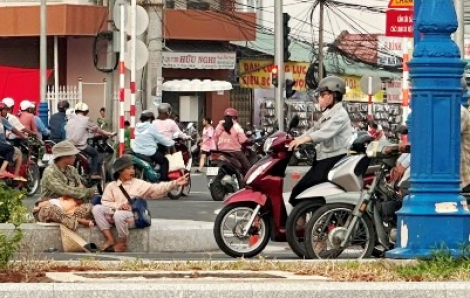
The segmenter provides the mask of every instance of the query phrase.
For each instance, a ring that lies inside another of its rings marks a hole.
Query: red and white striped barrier
[[[125,150],[125,145],[124,138],[125,134],[124,121],[124,114],[125,92],[125,64],[124,60],[125,52],[125,7],[122,3],[120,6],[120,20],[121,24],[120,37],[120,45],[119,68],[119,152],[119,156],[122,156]]]
[[[409,59],[409,49],[408,42],[409,44],[409,39],[405,37],[404,39],[403,37],[402,53],[403,65],[402,98],[402,107],[403,111],[402,116],[403,116],[402,121],[403,124],[405,124],[409,113],[409,69],[408,65]]]

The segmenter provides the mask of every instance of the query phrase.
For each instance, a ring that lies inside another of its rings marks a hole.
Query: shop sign
[[[385,35],[395,37],[413,37],[413,10],[387,10],[386,15],[386,31]]]
[[[377,48],[378,46],[377,57],[377,63],[381,65],[392,66],[396,66],[401,65],[402,61],[403,52],[402,48],[403,38],[401,37],[396,37],[378,36],[378,41]],[[412,48],[409,50],[412,51]]]
[[[182,69],[235,69],[236,65],[236,52],[207,53],[201,53],[191,52],[187,53],[177,52],[163,52],[163,68]]]
[[[356,101],[367,102],[368,100],[368,96],[361,90],[360,83],[361,77],[357,76],[339,76],[344,80],[345,80],[347,88],[346,89],[346,93],[344,97],[344,100],[349,101]],[[383,102],[383,91],[381,90],[373,96],[373,102]]]
[[[271,70],[273,66],[273,62],[269,60],[241,60],[239,63],[240,80],[239,82],[241,87],[245,88],[260,89],[272,89],[271,80]],[[306,90],[305,77],[310,64],[302,62],[288,62],[284,64],[286,76],[286,78],[292,79],[295,83],[293,90],[303,91]]]
[[[390,103],[402,103],[402,81],[400,80],[392,80],[386,84],[387,86],[386,92],[387,98],[387,102]]]

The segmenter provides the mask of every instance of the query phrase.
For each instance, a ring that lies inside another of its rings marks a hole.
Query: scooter
[[[128,152],[132,157],[134,164],[136,177],[143,180],[153,183],[160,182],[160,166],[157,164],[148,156],[133,152]],[[167,176],[171,180],[175,180],[187,173],[190,173],[192,162],[191,153],[187,145],[187,140],[182,139],[177,135],[175,135],[175,150],[182,153],[185,168],[180,170],[170,171]],[[191,188],[191,180],[189,177],[188,183],[173,190],[168,195],[171,200],[178,200],[183,195],[188,195]]]
[[[98,135],[88,139],[88,145],[89,145],[97,149],[98,153],[102,155],[103,161],[99,175],[103,178],[100,180],[94,180],[90,178],[91,166],[91,162],[89,156],[83,152],[79,152],[74,165],[77,170],[79,174],[83,179],[87,187],[92,187],[90,186],[96,185],[99,194],[103,194],[104,189],[107,183],[113,179],[109,170],[112,163],[115,157],[115,152],[114,147],[109,137],[103,136],[98,136]]]
[[[317,210],[308,222],[305,233],[306,237],[306,254],[308,258],[334,258],[351,256],[357,258],[363,258],[373,255],[377,257],[383,256],[385,252],[393,248],[396,241],[397,218],[395,213],[402,207],[402,196],[395,191],[393,187],[386,183],[386,176],[395,165],[400,153],[397,144],[393,144],[386,140],[372,142],[367,149],[368,158],[376,160],[381,166],[372,184],[368,189],[361,192],[350,193],[347,200],[337,196],[325,196],[325,205]]]
[[[7,182],[5,183],[11,187],[21,188],[25,187],[27,196],[34,196],[39,189],[40,185],[40,172],[38,164],[37,164],[39,152],[39,148],[41,145],[37,139],[33,138],[29,138],[28,140],[15,139],[14,146],[20,149],[22,156],[22,162],[19,173],[21,177],[25,178],[28,181],[24,182],[16,181],[9,179],[1,179]],[[14,172],[15,167],[13,163],[7,166],[7,170],[10,172]],[[3,163],[4,158],[0,156],[0,163]]]
[[[283,200],[283,181],[288,163],[292,155],[292,151],[288,151],[288,146],[293,139],[289,132],[299,124],[299,117],[293,117],[289,125],[288,132],[276,132],[267,139],[264,146],[267,156],[254,165],[245,176],[246,187],[226,198],[224,206],[219,212],[216,218],[213,231],[218,247],[228,255],[234,257],[253,257],[263,251],[270,239],[276,242],[284,242],[288,239],[286,235],[286,223],[291,214],[292,207],[289,202],[288,197]],[[294,252],[300,256],[305,256],[305,248],[303,244],[303,232],[291,237],[296,244]],[[358,153],[342,160],[337,164],[348,163],[348,159],[355,160],[360,160],[364,157],[365,145],[356,145],[354,150]],[[306,213],[315,210],[320,207],[320,202],[303,209],[304,212],[298,215],[305,217]],[[360,176],[367,170],[367,163],[361,163],[357,171]],[[343,184],[341,179],[332,178],[333,183]],[[369,141],[364,139],[356,139],[354,143]],[[363,177],[356,177],[361,181]]]

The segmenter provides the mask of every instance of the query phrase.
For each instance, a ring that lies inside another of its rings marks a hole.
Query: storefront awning
[[[232,84],[226,81],[206,80],[202,80],[196,79],[192,80],[184,79],[182,80],[173,80],[163,83],[162,91],[185,92],[204,92],[219,91],[232,90]]]

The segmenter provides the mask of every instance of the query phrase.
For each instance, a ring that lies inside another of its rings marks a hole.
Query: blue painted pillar
[[[48,106],[48,102],[46,101],[41,101],[38,108],[39,115],[38,115],[39,117],[46,126],[48,126],[49,121],[49,117],[48,113],[49,111]]]
[[[422,0],[414,0],[413,3],[413,14],[414,32],[414,36],[413,34],[414,42],[414,47],[416,47],[416,43],[421,39],[421,32],[418,30],[417,25],[418,14],[422,3]]]
[[[393,258],[406,258],[429,257],[436,249],[444,247],[456,256],[463,255],[462,246],[469,244],[470,226],[470,210],[461,203],[466,201],[460,194],[460,108],[462,92],[461,81],[465,63],[460,58],[459,49],[450,36],[457,29],[457,18],[452,0],[427,0],[422,2],[418,17],[417,28],[424,34],[421,40],[417,42],[410,65],[410,77],[412,86],[410,143],[412,147],[411,168],[411,181],[410,195],[404,200],[402,209],[398,213],[398,237],[395,249],[388,252],[387,256]]]

